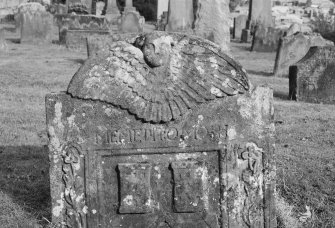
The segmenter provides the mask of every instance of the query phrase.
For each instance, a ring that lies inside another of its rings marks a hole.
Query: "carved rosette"
[[[62,168],[63,172],[64,191],[65,211],[66,218],[65,221],[65,227],[86,228],[86,211],[87,207],[85,205],[84,173],[84,156],[79,145],[74,143],[70,143],[64,146],[62,156],[63,160],[63,164]]]

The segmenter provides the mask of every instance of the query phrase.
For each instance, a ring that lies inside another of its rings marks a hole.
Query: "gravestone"
[[[121,15],[119,10],[117,4],[116,0],[108,0],[107,5],[105,20],[107,21],[109,29],[112,33],[115,33],[119,31],[119,24],[121,20]]]
[[[91,14],[92,12],[92,0],[67,0],[68,7],[69,11],[69,13],[75,12],[77,14]]]
[[[250,0],[249,3],[249,12],[248,29],[251,29],[253,33],[254,29],[253,29],[256,25],[260,25],[266,27],[271,27],[275,24],[273,24],[272,11],[271,6],[272,8],[272,1],[268,0]]]
[[[138,33],[133,33],[135,34],[130,33],[127,33],[123,34],[107,34],[109,35],[103,34],[97,34],[91,35],[87,37],[87,49],[88,57],[94,56],[95,55],[101,50],[105,48],[111,48],[113,44],[114,43],[118,41],[124,41],[130,43],[134,43],[137,37],[138,37]]]
[[[257,26],[256,26],[253,38],[252,43],[251,51],[262,52],[276,52],[278,47],[280,38],[283,36],[284,32],[283,30],[274,28],[272,27],[266,27],[259,25]]]
[[[247,28],[247,15],[240,15],[234,18],[234,23],[233,38],[238,39],[240,40],[242,37],[242,30]]]
[[[126,0],[126,4],[123,14],[122,12],[121,22],[119,26],[119,31],[125,33],[130,33],[143,32],[143,27],[145,23],[145,21],[144,17],[140,15],[140,14],[133,5],[132,0]]]
[[[26,3],[20,5],[18,9],[18,22],[21,34],[20,41],[22,43],[52,43],[52,38],[53,16],[48,12],[46,12],[45,7],[38,3]]]
[[[75,36],[75,32],[78,32],[78,36],[82,37],[82,35],[86,33],[86,34],[101,33],[105,33],[109,31],[109,29],[108,25],[103,17],[99,17],[94,15],[84,15],[62,14],[58,14],[60,15],[55,15],[56,22],[58,26],[59,32],[59,40],[60,44],[66,44],[67,40],[70,40],[67,36],[68,31],[71,30],[72,32],[72,38],[74,34]],[[83,47],[87,46],[86,45],[86,41],[85,41],[79,45]],[[76,39],[80,41],[80,38]]]
[[[193,4],[193,0],[170,0],[169,3],[168,19],[168,23],[166,27],[166,31],[191,31],[194,20]]]
[[[242,31],[241,38],[241,42],[245,43],[249,43],[252,42],[252,37],[250,29],[243,29]]]
[[[149,34],[140,34],[133,44],[123,41],[114,42],[111,48],[105,48],[89,58],[73,77],[66,92],[46,95],[47,128],[49,136],[51,197],[52,201],[52,223],[70,227],[135,227],[139,228],[174,227],[220,228],[227,227],[275,227],[274,187],[275,183],[273,105],[272,90],[263,86],[251,89],[246,73],[239,64],[222,52],[218,46],[204,39],[187,35],[157,32]]]
[[[197,35],[207,39],[217,44],[225,51],[229,50],[230,37],[229,12],[229,0],[198,0],[196,8],[197,8],[194,24],[194,33]],[[188,7],[192,7],[192,5]]]
[[[95,12],[96,16],[102,16],[105,5],[106,4],[102,1],[98,1],[97,3],[96,1],[96,14]]]
[[[335,46],[328,46],[326,47],[311,47],[306,56],[297,63],[289,68],[289,98],[294,100],[301,101],[316,103],[335,104]]]
[[[8,50],[8,46],[5,35],[5,30],[6,29],[2,28],[0,30],[0,52],[7,52]]]
[[[87,50],[87,37],[88,37],[95,34],[105,35],[109,34],[109,31],[103,30],[68,30],[67,33],[65,43],[66,47],[71,50],[76,51],[83,51]]]
[[[281,38],[279,44],[276,57],[274,69],[274,75],[277,77],[288,77],[289,73],[289,66],[293,65],[303,58],[307,53],[311,46],[333,46],[333,43],[322,38],[322,36],[318,34],[304,34],[299,32],[293,35],[284,37]]]

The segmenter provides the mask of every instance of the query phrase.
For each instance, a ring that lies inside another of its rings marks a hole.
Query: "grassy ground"
[[[0,185],[0,226],[5,228],[20,227],[38,227],[37,224],[46,225],[50,219],[50,198],[48,172],[47,137],[45,129],[45,121],[44,98],[46,93],[65,90],[71,78],[76,71],[86,58],[86,53],[71,52],[57,45],[39,46],[22,45],[8,42],[6,49],[0,49],[0,121]],[[335,227],[335,156],[334,152],[335,144],[335,106],[314,104],[299,103],[287,100],[288,92],[288,79],[271,77],[275,57],[275,53],[254,53],[248,52],[248,45],[232,43],[232,52],[235,57],[249,72],[251,81],[254,85],[267,84],[274,89],[276,116],[277,176],[278,204],[281,226],[292,227]],[[306,206],[310,207],[311,217],[306,211]]]

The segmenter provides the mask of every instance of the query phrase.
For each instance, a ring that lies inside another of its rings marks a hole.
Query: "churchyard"
[[[239,17],[237,23],[239,31],[233,30],[229,44],[229,25],[226,20],[227,6],[220,8],[219,1],[203,0],[195,20],[189,2],[171,0],[174,10],[164,13],[159,25],[160,30],[192,33],[202,38],[186,37],[188,46],[180,39],[181,35],[172,35],[174,54],[180,61],[173,62],[175,76],[183,86],[168,83],[161,75],[169,75],[161,65],[167,60],[161,55],[154,56],[147,42],[154,40],[155,47],[164,49],[168,39],[160,33],[144,37],[145,42],[134,38],[136,33],[153,31],[153,25],[146,23],[131,1],[127,1],[122,16],[112,0],[107,8],[98,4],[94,10],[99,14],[106,11],[106,20],[97,15],[55,14],[53,23],[41,7],[34,8],[43,23],[36,27],[33,19],[26,20],[27,27],[38,30],[46,26],[45,33],[32,33],[23,29],[20,34],[13,24],[2,24],[0,54],[0,227],[7,228],[17,227],[30,228],[44,227],[53,228],[62,222],[76,227],[86,222],[93,228],[99,223],[108,224],[139,227],[173,227],[182,224],[195,227],[219,227],[217,216],[221,213],[220,227],[253,225],[257,227],[297,227],[335,227],[335,132],[334,79],[328,76],[333,72],[334,45],[317,34],[305,33],[293,26],[283,31],[272,27],[270,5],[257,1],[251,8],[252,15]],[[170,103],[165,107],[160,95],[150,95],[141,87],[150,81],[136,85],[137,93],[144,93],[143,100],[148,103],[144,110],[137,105],[129,91],[125,93],[122,89],[127,82],[130,86],[141,77],[130,74],[142,66],[128,45],[142,48],[152,75],[145,75],[154,81],[151,92],[167,84],[174,89],[166,98]],[[99,70],[105,61],[97,50],[109,45],[115,48],[116,62],[133,55],[129,61],[134,68],[121,74],[128,75],[126,80],[115,77],[116,86],[100,75],[107,73]],[[203,89],[218,82],[218,76],[206,78],[200,86],[184,78],[186,74],[192,78],[193,56],[198,54],[197,80],[202,80],[202,70],[216,74],[218,69],[228,72],[233,81],[230,87],[212,87],[210,96]],[[222,128],[226,130],[227,140],[238,144],[225,145],[227,156],[223,154],[221,138]],[[214,41],[237,62],[236,64],[210,44],[205,39]],[[173,207],[173,214],[167,208],[164,213],[155,212],[159,203]],[[228,210],[214,206],[222,199],[227,200]],[[226,174],[222,166],[240,176],[241,180]],[[252,22],[257,20],[265,22],[259,30]],[[200,109],[193,107],[191,97],[196,97]],[[185,64],[183,74],[178,75],[178,64]],[[94,155],[82,153],[82,147],[94,151]],[[188,98],[170,98],[179,94],[189,94]],[[139,175],[139,181],[130,182],[132,175]],[[73,77],[83,64],[85,71]],[[150,191],[160,191],[161,196],[152,196]],[[245,73],[238,63],[245,69],[251,84],[245,80]],[[114,132],[104,129],[117,126],[119,130]],[[218,180],[221,184],[230,183],[230,187],[218,187]],[[169,203],[169,192],[174,194],[173,203]],[[58,151],[58,142],[66,143],[64,147]],[[210,32],[219,25],[223,25],[220,31]],[[273,104],[269,90],[265,86],[273,89]],[[112,46],[119,40],[126,41],[118,46]],[[207,201],[199,196],[206,191]],[[239,104],[244,108],[239,111],[234,110]],[[212,125],[226,121],[226,126]],[[192,188],[192,194],[187,195],[187,188]],[[205,61],[210,49],[209,64]],[[67,11],[59,5],[58,12]],[[169,186],[171,175],[175,184]],[[250,42],[253,33],[258,38]],[[185,189],[176,187],[186,183]],[[100,77],[103,81],[90,81]],[[156,130],[166,126],[166,131]],[[115,151],[116,155],[110,154],[109,150]],[[236,217],[230,215],[238,210]],[[261,5],[263,13],[257,10]],[[307,53],[308,57],[299,62]],[[198,211],[211,211],[203,214]],[[158,215],[150,216],[153,211]],[[321,47],[309,49],[316,45]]]

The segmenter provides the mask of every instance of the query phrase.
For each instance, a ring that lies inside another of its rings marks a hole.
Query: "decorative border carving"
[[[87,207],[85,204],[85,187],[84,182],[85,182],[83,173],[85,164],[84,161],[84,156],[79,145],[74,143],[70,143],[64,146],[62,156],[63,160],[63,164],[62,168],[63,174],[62,178],[64,183],[64,192],[65,214],[65,227],[87,228],[86,219]]]

